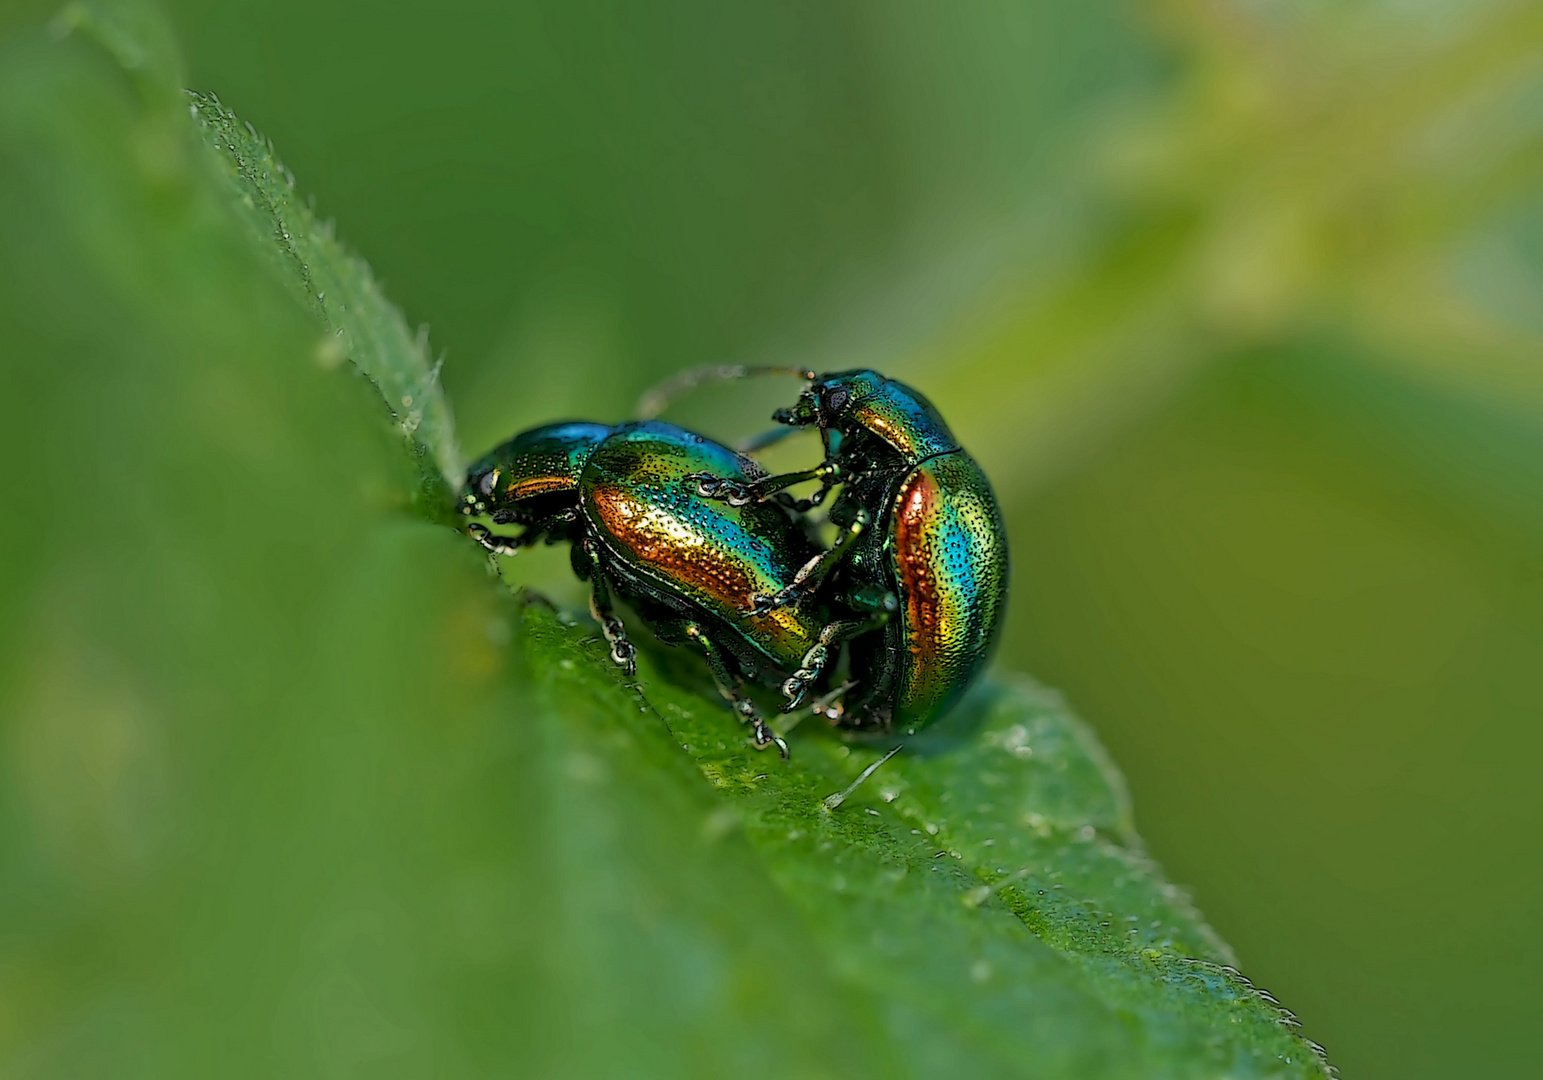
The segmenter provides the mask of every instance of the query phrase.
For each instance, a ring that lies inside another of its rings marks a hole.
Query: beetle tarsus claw
[[[753,740],[757,749],[764,749],[768,746],[775,745],[784,761],[790,758],[790,753],[786,742],[768,727],[761,719],[757,718],[754,725]]]
[[[741,507],[760,500],[761,496],[755,486],[724,478],[708,473],[693,473],[684,478],[695,483],[695,490],[700,497],[715,501],[723,501],[734,507]]]
[[[810,687],[828,660],[828,650],[818,644],[804,657],[804,666],[796,670],[782,685],[781,690],[786,700],[783,711],[791,711],[801,704]]]
[[[492,555],[516,555],[521,550],[523,537],[503,537],[492,533],[486,526],[476,522],[468,523],[465,529],[466,533]]]
[[[627,640],[617,640],[612,642],[611,658],[615,663],[623,668],[629,677],[634,676],[636,672],[636,649]]]
[[[803,600],[805,591],[795,586],[789,586],[774,594],[752,594],[750,612],[752,616],[761,616],[785,607],[795,606]]]

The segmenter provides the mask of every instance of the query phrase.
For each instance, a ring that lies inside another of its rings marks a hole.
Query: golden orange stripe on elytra
[[[623,488],[600,486],[591,491],[592,508],[599,522],[638,563],[647,565],[664,580],[729,620],[739,622],[763,639],[777,643],[784,662],[796,662],[813,643],[818,630],[794,608],[787,606],[754,618],[749,615],[751,593],[773,591],[778,586],[772,581],[757,582],[733,552],[725,552],[711,536],[689,527],[681,518],[655,503],[635,497]]]
[[[854,418],[866,429],[887,442],[902,454],[913,454],[916,450],[915,432],[909,424],[909,418],[899,417],[884,409],[875,408],[870,405],[859,410]]]
[[[554,493],[574,490],[574,481],[571,476],[554,474],[549,476],[524,477],[510,484],[505,493],[507,499],[516,500]]]
[[[924,471],[917,471],[908,480],[900,495],[895,527],[895,548],[900,589],[906,604],[908,639],[906,644],[915,661],[912,670],[931,670],[937,661],[943,638],[941,588],[934,574],[934,567],[928,548],[932,532],[930,525],[938,509],[941,491],[934,479]]]
[[[656,505],[634,497],[620,489],[601,487],[592,492],[595,510],[605,528],[640,561],[658,569],[662,575],[732,609],[736,607],[749,608],[748,598],[756,584],[739,564],[729,559],[701,533],[686,526],[679,517]]]

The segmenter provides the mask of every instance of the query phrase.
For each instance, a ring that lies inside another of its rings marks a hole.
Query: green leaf
[[[754,751],[689,655],[651,647],[633,684],[608,664],[593,626],[507,588],[430,502],[403,513],[402,441],[384,437],[379,397],[327,351],[337,338],[390,403],[410,394],[408,456],[454,466],[453,432],[426,357],[356,260],[318,227],[264,143],[208,97],[186,110],[155,73],[124,78],[122,41],[38,32],[0,49],[0,274],[0,322],[14,451],[0,494],[0,623],[4,785],[0,785],[0,1073],[18,1076],[501,1075],[555,1077],[1314,1077],[1329,1071],[1283,1010],[1231,970],[1226,949],[1142,853],[1120,780],[1090,734],[1049,691],[1013,677],[986,685],[945,725],[898,752],[799,727],[791,763]]]
[[[1230,968],[1225,947],[1138,848],[1120,781],[1090,734],[1051,693],[1022,678],[988,684],[939,731],[886,760],[886,748],[854,746],[819,732],[797,732],[792,764],[749,750],[718,702],[685,689],[673,655],[646,656],[637,690],[608,672],[596,635],[537,604],[527,604],[523,622],[529,671],[573,730],[566,750],[584,764],[565,770],[595,787],[578,802],[612,807],[593,832],[612,840],[595,864],[628,865],[632,841],[617,835],[634,812],[620,794],[671,773],[695,798],[682,806],[665,862],[732,921],[735,912],[835,977],[853,1044],[871,1039],[871,1063],[898,1052],[902,1075],[1173,1076],[1322,1076],[1326,1071],[1317,1052],[1294,1033],[1289,1016]],[[653,893],[658,867],[635,867],[607,893]],[[753,866],[752,887],[741,895],[716,878],[720,867]],[[602,922],[623,927],[622,938],[646,933],[647,918],[612,910]],[[630,947],[618,942],[607,963],[625,966]],[[883,1018],[873,1031],[863,1017]],[[765,897],[780,905],[768,916]]]
[[[439,381],[440,363],[431,360],[426,326],[413,334],[401,312],[387,300],[366,264],[335,238],[331,223],[318,220],[310,207],[298,201],[293,177],[276,158],[269,143],[231,113],[211,94],[189,93],[191,107],[207,142],[238,197],[242,217],[265,242],[261,245],[281,271],[281,277],[322,317],[334,336],[319,347],[318,358],[324,365],[350,360],[375,383],[406,437],[433,461],[446,481],[457,483],[461,466],[449,408]]]

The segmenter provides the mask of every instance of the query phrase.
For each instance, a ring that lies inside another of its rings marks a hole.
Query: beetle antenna
[[[637,412],[641,419],[653,419],[674,400],[704,382],[737,379],[767,375],[782,375],[813,381],[817,375],[811,369],[785,366],[749,365],[709,365],[683,371],[650,389],[638,401]]]

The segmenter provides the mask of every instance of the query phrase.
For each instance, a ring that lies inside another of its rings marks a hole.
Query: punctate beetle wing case
[[[589,459],[580,484],[585,512],[619,564],[662,591],[695,604],[738,630],[777,667],[794,668],[812,644],[819,630],[811,611],[790,607],[752,614],[752,596],[778,592],[819,549],[783,508],[763,502],[737,507],[703,498],[688,475],[705,472],[743,480],[753,479],[745,460],[724,446],[669,425],[646,423],[625,426],[605,441]]]
[[[884,646],[896,655],[879,659],[872,648],[854,651],[854,664],[862,662],[876,669],[892,667],[894,681],[888,701],[891,723],[903,731],[923,726],[949,711],[991,658],[1005,616],[1008,573],[1006,534],[998,506],[983,472],[970,456],[957,452],[927,459],[899,482],[886,519],[874,531],[883,539],[881,556],[894,580],[899,603],[895,628]]]

